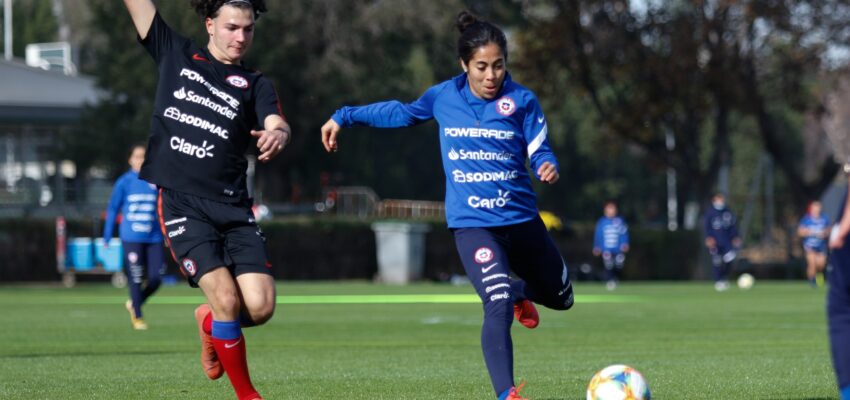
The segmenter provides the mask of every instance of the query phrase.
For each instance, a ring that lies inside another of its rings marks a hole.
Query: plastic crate
[[[67,258],[68,266],[78,271],[84,271],[91,270],[94,266],[92,243],[91,238],[83,237],[79,238],[72,238],[68,240],[67,249]]]
[[[123,271],[123,254],[122,243],[119,238],[112,238],[109,242],[109,246],[105,246],[105,242],[103,238],[97,238],[94,242],[94,256],[95,264],[101,265],[106,271],[115,272]]]

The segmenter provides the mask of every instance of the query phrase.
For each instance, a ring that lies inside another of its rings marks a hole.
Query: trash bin
[[[422,278],[424,268],[425,248],[425,234],[431,229],[427,224],[398,222],[376,222],[371,225],[376,237],[379,279],[383,282],[391,284],[405,284]]]

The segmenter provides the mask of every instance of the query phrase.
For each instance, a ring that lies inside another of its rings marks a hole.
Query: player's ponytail
[[[215,18],[217,17],[222,6],[227,5],[239,8],[248,9],[252,9],[254,14],[255,19],[259,18],[260,14],[268,11],[264,0],[190,0],[191,7],[203,18]]]
[[[480,20],[465,10],[459,13],[456,19],[456,26],[460,33],[457,46],[458,57],[463,60],[464,64],[468,64],[473,54],[477,49],[490,43],[496,43],[500,48],[506,61],[508,56],[507,49],[507,41],[504,33],[496,26],[488,22]]]

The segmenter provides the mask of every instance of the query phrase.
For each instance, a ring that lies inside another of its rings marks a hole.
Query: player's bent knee
[[[240,304],[239,297],[234,293],[227,291],[216,292],[214,297],[209,299],[212,308],[215,316],[219,318],[229,318],[238,315],[240,308]]]
[[[557,295],[552,298],[541,304],[548,308],[559,311],[565,311],[571,309],[574,304],[574,295],[572,286],[570,281],[566,287],[560,290]]]
[[[252,310],[250,313],[253,321],[255,325],[261,325],[269,321],[274,314],[275,307],[273,302],[265,305],[257,310]]]

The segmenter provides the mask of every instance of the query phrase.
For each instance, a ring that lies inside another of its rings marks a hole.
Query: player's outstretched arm
[[[322,142],[327,152],[336,152],[338,149],[337,137],[341,129],[340,125],[335,121],[333,119],[329,119],[321,128]]]
[[[156,8],[152,0],[123,0],[128,10],[139,35],[142,39],[146,38],[156,13]]]

